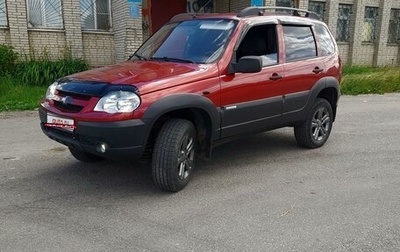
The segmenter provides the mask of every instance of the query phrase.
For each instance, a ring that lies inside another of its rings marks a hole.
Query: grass
[[[0,77],[0,111],[5,111],[28,110],[32,110],[38,107],[39,101],[44,97],[47,87],[43,87],[24,85],[16,81],[13,77],[9,76]]]
[[[400,66],[394,67],[382,67],[378,68],[372,67],[346,66],[343,70],[343,76],[341,88],[341,94],[346,95],[373,94],[379,94],[396,92],[400,92]],[[40,101],[44,96],[49,83],[39,86],[36,84],[27,85],[27,83],[12,76],[0,77],[0,111],[31,110],[36,109]]]
[[[350,95],[369,94],[380,94],[396,92],[400,92],[400,67],[383,67],[377,68],[371,67],[349,66],[344,67],[341,89],[342,94]]]

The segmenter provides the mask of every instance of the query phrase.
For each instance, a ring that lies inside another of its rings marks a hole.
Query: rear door
[[[319,80],[326,74],[325,64],[322,58],[317,56],[317,43],[314,36],[312,26],[284,25],[282,26],[285,49],[285,62],[283,65],[285,73],[285,80],[282,86],[283,90],[283,103],[284,101],[283,114],[284,118],[289,118],[296,115],[297,112],[301,112],[306,105],[309,98],[311,89],[315,84]]]

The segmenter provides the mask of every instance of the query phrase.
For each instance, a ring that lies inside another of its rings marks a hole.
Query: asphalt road
[[[43,135],[38,125],[39,121],[36,112],[0,113],[0,251],[259,251],[400,251],[400,94],[350,97],[346,96],[341,97],[337,118],[330,138],[324,147],[314,150],[308,150],[297,147],[291,129],[287,128],[249,137],[216,148],[211,162],[200,162],[194,178],[183,191],[173,194],[161,192],[152,183],[151,174],[147,166],[106,162],[91,164],[80,163],[72,158],[66,148]]]

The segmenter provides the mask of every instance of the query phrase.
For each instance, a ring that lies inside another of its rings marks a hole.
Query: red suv
[[[317,20],[317,14],[297,9],[277,7],[270,8],[249,7],[237,14],[178,14],[151,37],[125,62],[64,77],[49,86],[45,99],[41,102],[39,112],[43,131],[48,137],[69,147],[71,154],[80,161],[97,161],[104,158],[121,159],[151,160],[152,172],[155,184],[165,191],[179,191],[185,187],[193,174],[196,157],[210,158],[213,145],[253,133],[289,126],[294,128],[294,135],[299,145],[309,148],[322,147],[329,137],[336,114],[337,103],[340,95],[341,64],[336,43],[325,24]],[[283,9],[284,13],[277,13],[274,9]]]

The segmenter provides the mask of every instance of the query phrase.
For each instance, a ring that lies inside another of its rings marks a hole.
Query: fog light
[[[108,148],[106,143],[102,143],[97,146],[97,151],[103,153],[105,153],[107,149]]]

